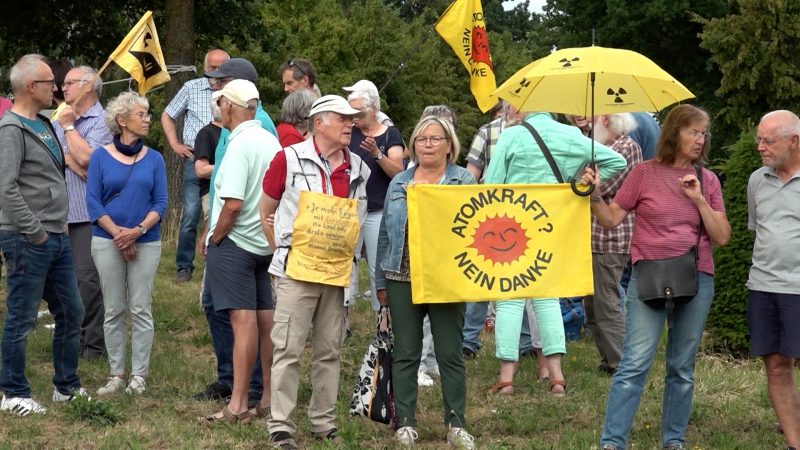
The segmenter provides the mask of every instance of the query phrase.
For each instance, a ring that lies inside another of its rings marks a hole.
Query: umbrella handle
[[[570,185],[573,192],[577,195],[582,197],[589,196],[594,192],[596,186],[593,184],[589,184],[585,191],[578,188],[580,178],[579,178],[587,167],[593,167],[594,170],[596,170],[596,164],[593,162],[588,164],[581,166],[574,176],[570,179]]]

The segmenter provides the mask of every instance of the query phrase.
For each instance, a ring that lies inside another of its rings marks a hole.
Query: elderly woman
[[[417,438],[415,413],[418,388],[415,375],[421,359],[423,318],[430,318],[441,376],[445,423],[449,428],[447,439],[450,444],[463,449],[474,449],[473,438],[465,429],[466,373],[461,348],[461,340],[465,307],[463,303],[428,304],[414,305],[412,300],[407,232],[407,206],[406,189],[409,184],[442,184],[451,185],[474,184],[475,180],[468,171],[454,164],[459,154],[460,146],[452,124],[448,121],[434,116],[423,117],[414,130],[410,139],[413,144],[412,157],[417,164],[394,177],[387,192],[379,236],[378,263],[375,272],[377,295],[381,305],[390,307],[394,331],[393,385],[398,428],[396,438],[401,445],[412,446]]]
[[[148,100],[133,92],[125,92],[109,102],[105,114],[106,123],[114,136],[112,143],[95,149],[90,160],[87,184],[87,202],[90,218],[93,223],[92,255],[99,272],[105,307],[104,332],[111,374],[106,385],[97,390],[100,397],[124,390],[132,394],[141,394],[145,391],[154,331],[151,309],[151,294],[161,252],[160,223],[167,206],[167,189],[165,163],[159,152],[144,145],[143,138],[148,134],[151,117]],[[126,342],[126,309],[131,311],[131,377],[126,389],[125,377]]]
[[[662,419],[662,440],[664,449],[685,449],[685,432],[691,412],[695,359],[714,292],[712,244],[725,245],[730,237],[731,229],[725,214],[720,182],[712,172],[700,166],[710,150],[709,116],[705,111],[690,105],[680,105],[671,110],[665,120],[657,146],[656,157],[633,168],[610,204],[603,201],[598,188],[591,200],[591,210],[602,227],[611,228],[621,223],[629,213],[636,212],[631,247],[633,268],[626,298],[626,331],[621,362],[611,384],[601,439],[602,450],[626,449],[629,434],[648,374],[652,364],[667,315],[666,308],[654,308],[640,300],[636,284],[646,278],[638,263],[644,260],[664,259],[681,255],[699,243],[697,253],[698,293],[687,302],[674,306],[674,326],[668,332],[666,352],[666,370]],[[598,183],[595,174],[588,168],[583,178],[585,182]]]
[[[312,105],[319,96],[313,91],[306,89],[299,89],[289,94],[283,102],[279,118],[279,123],[276,128],[280,144],[284,148],[304,141],[310,134],[308,116]]]
[[[379,229],[388,186],[393,177],[403,170],[402,158],[404,145],[401,133],[397,129],[378,122],[376,113],[380,111],[380,98],[375,91],[368,89],[353,91],[348,97],[350,106],[364,113],[363,117],[354,119],[349,150],[359,156],[367,164],[371,171],[366,187],[368,213],[361,230],[361,238],[365,248],[370,277],[373,309],[377,311],[379,307],[376,292],[374,273]]]

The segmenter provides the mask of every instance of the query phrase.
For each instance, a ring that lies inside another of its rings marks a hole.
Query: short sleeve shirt
[[[366,185],[368,212],[379,211],[383,209],[386,193],[391,179],[379,165],[375,157],[361,148],[361,144],[366,137],[360,129],[353,127],[349,149],[363,160],[371,170],[371,174]],[[375,137],[376,144],[379,151],[385,155],[391,147],[398,146],[405,147],[400,131],[393,127],[388,127],[385,133]]]
[[[194,151],[195,160],[206,159],[210,165],[215,165],[215,152],[217,144],[220,138],[222,128],[214,124],[210,123],[200,130],[196,138]],[[209,193],[210,185],[210,179],[200,178],[198,179],[200,194],[200,198]]]
[[[211,107],[210,105],[212,90],[206,77],[191,80],[185,83],[179,91],[166,107],[165,111],[173,120],[185,113],[183,135],[183,142],[188,146],[194,148],[196,137],[200,129],[212,121]]]

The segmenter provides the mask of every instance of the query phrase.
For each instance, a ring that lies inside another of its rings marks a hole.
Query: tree
[[[725,17],[700,21],[704,26],[701,36],[701,46],[710,52],[710,60],[723,76],[715,93],[726,102],[719,113],[726,122],[743,130],[750,128],[765,112],[776,109],[795,109],[800,99],[800,77],[797,73],[800,47],[800,2],[776,0],[737,0],[738,12]]]

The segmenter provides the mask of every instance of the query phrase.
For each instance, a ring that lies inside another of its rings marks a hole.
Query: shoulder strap
[[[551,153],[539,134],[532,125],[523,120],[520,124],[523,126],[529,131],[537,143],[539,147],[544,155],[554,174],[556,178],[559,183],[564,183],[563,178],[555,162]]]
[[[703,193],[703,178],[702,169],[700,165],[695,165],[694,167],[699,184],[701,193],[701,196]],[[696,250],[699,254],[699,247],[703,225],[702,216],[701,216],[698,224],[697,233],[697,239]]]
[[[294,147],[293,145],[289,147],[293,150],[299,165],[301,172],[301,174],[304,178],[307,185],[308,190],[311,191],[310,184],[307,176],[305,173],[305,171],[302,166],[302,162],[299,157],[299,155],[297,151]],[[294,183],[294,179],[293,178],[292,183]],[[287,173],[287,179],[288,177],[288,171]],[[324,182],[324,180],[321,181]]]

